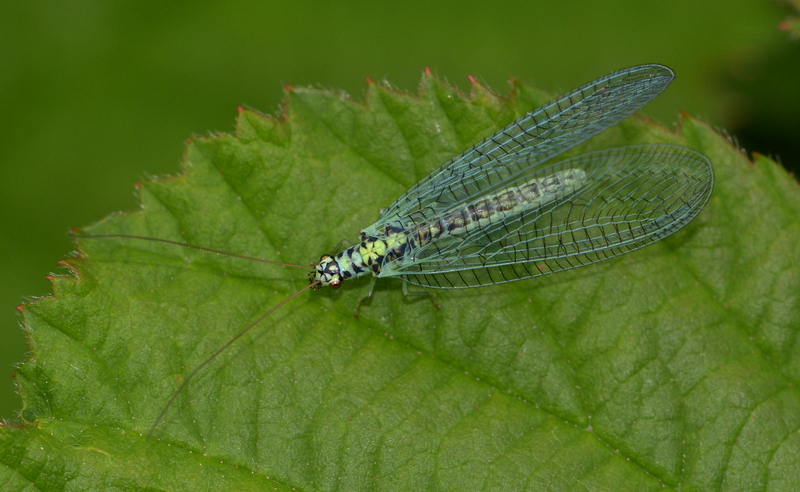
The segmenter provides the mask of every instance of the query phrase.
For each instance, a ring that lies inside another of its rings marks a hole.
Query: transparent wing
[[[456,157],[416,184],[384,211],[377,222],[365,230],[368,235],[377,236],[383,235],[387,227],[404,227],[407,223],[420,224],[460,203],[468,202],[479,196],[501,188],[556,156],[619,122],[636,111],[663,91],[675,76],[670,69],[659,65],[644,65],[616,72],[578,88],[527,114],[500,131]]]
[[[496,223],[476,228],[463,235],[444,235],[420,247],[409,250],[404,256],[384,265],[380,276],[399,276],[411,283],[434,288],[458,288],[497,284],[561,271],[601,261],[642,247],[674,233],[693,219],[707,202],[713,187],[713,173],[709,162],[704,156],[683,147],[666,145],[645,145],[624,147],[589,153],[544,167],[525,176],[525,180],[544,178],[566,170],[581,170],[586,174],[582,184],[530,209]],[[460,205],[444,214],[458,212]],[[519,186],[525,182],[518,180],[510,185]]]

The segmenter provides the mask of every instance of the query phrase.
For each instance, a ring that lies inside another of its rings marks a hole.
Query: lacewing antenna
[[[175,245],[194,249],[202,251],[241,259],[263,263],[281,266],[309,269],[313,269],[312,265],[302,265],[280,262],[223,251],[201,246],[175,241],[165,239],[142,236],[121,234],[111,234],[83,235],[72,232],[68,235],[73,238],[86,239],[109,238],[124,238],[151,241]]]
[[[151,439],[156,429],[163,419],[169,409],[183,390],[187,387],[189,383],[196,374],[207,365],[244,335],[251,329],[279,308],[304,292],[312,288],[313,284],[309,284],[291,295],[271,308],[257,319],[248,325],[195,368],[185,379],[176,391],[171,396],[160,412],[147,435],[147,441]]]
[[[318,287],[318,283],[313,282],[297,291],[271,308],[257,319],[248,325],[201,363],[187,376],[179,387],[171,396],[160,412],[150,429],[146,439],[150,440],[159,424],[163,421],[166,414],[178,397],[188,385],[195,375],[254,327],[279,308],[309,289]],[[186,247],[206,252],[252,261],[280,266],[292,267],[306,269],[313,269],[314,265],[302,265],[280,262],[223,251],[201,246],[184,243],[165,239],[123,234],[112,234],[82,235],[72,231],[69,235],[74,238],[87,239],[112,238],[122,238],[151,241]]]

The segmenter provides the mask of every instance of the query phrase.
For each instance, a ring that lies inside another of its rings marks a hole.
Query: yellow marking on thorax
[[[376,262],[380,258],[384,257],[386,252],[386,244],[383,240],[378,239],[374,240],[370,240],[363,242],[361,247],[358,248],[358,252],[362,258],[362,259],[367,265],[371,265]]]
[[[352,261],[351,258],[346,255],[337,255],[336,260],[339,265],[341,272],[349,271],[353,271],[353,266],[354,262],[360,261],[360,258],[354,258]]]

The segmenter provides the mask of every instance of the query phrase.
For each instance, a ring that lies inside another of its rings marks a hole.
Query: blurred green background
[[[778,2],[743,0],[649,2],[626,0],[599,2],[506,1],[326,2],[231,1],[227,2],[82,1],[78,2],[1,2],[0,15],[0,253],[0,418],[14,421],[21,405],[10,378],[14,363],[25,360],[27,348],[15,305],[52,292],[45,274],[66,272],[55,263],[69,255],[73,242],[65,235],[70,227],[87,225],[114,211],[135,208],[134,183],[150,175],[176,174],[187,136],[232,131],[239,105],[275,114],[281,107],[283,84],[342,89],[359,100],[365,91],[365,77],[390,81],[395,87],[415,92],[424,66],[466,91],[470,74],[504,95],[509,76],[555,91],[568,89],[620,68],[653,61],[673,67],[679,78],[644,113],[667,123],[675,122],[680,109],[747,137],[747,149],[782,154],[785,165],[798,160],[791,146],[800,126],[800,60],[797,43],[776,27],[790,12]]]

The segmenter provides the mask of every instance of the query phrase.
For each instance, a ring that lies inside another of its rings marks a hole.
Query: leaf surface
[[[686,228],[664,241],[611,261],[549,277],[486,288],[434,292],[440,311],[424,296],[403,297],[399,280],[381,280],[355,320],[354,311],[369,289],[369,278],[346,282],[341,289],[306,293],[278,310],[196,376],[149,441],[144,438],[170,395],[193,369],[242,328],[307,283],[306,271],[244,261],[158,243],[128,239],[80,240],[80,255],[68,262],[73,274],[54,279],[54,296],[28,305],[23,313],[34,356],[16,372],[27,425],[0,428],[0,481],[13,488],[214,490],[574,490],[661,490],[664,486],[692,490],[788,489],[800,480],[799,301],[800,193],[796,182],[775,163],[758,155],[754,163],[705,125],[686,116],[675,133],[647,120],[632,117],[580,147],[576,152],[640,143],[679,143],[707,155],[714,167],[717,186],[706,209]],[[235,133],[191,140],[181,176],[150,181],[139,186],[142,210],[112,216],[84,231],[93,234],[129,234],[169,239],[272,260],[308,264],[346,239],[353,241],[402,192],[448,159],[547,99],[541,91],[516,83],[509,98],[499,98],[477,83],[468,97],[425,74],[417,98],[370,82],[365,105],[318,89],[288,89],[281,119],[241,110]]]

